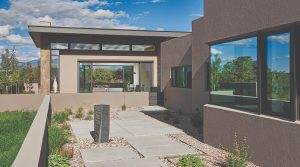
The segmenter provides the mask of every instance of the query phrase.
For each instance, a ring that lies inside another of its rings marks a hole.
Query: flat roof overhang
[[[191,32],[166,31],[158,31],[142,30],[138,30],[116,29],[108,29],[88,28],[66,27],[41,26],[35,26],[29,25],[28,28],[29,33],[34,42],[36,46],[36,47],[40,48],[41,40],[41,34],[46,34],[67,35],[95,35],[96,37],[107,36],[112,36],[116,37],[116,36],[125,38],[140,37],[144,38],[147,37],[157,38],[159,43],[160,42],[174,38],[185,36],[191,34]]]

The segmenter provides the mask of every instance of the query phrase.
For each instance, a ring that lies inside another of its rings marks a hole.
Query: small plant
[[[87,117],[86,115],[84,119],[87,120],[92,120],[93,118],[91,115],[87,115]]]
[[[54,114],[53,118],[55,122],[60,124],[70,119],[68,118],[69,114],[69,113],[64,111],[65,112],[60,112],[54,113]]]
[[[196,112],[192,113],[191,117],[191,121],[192,125],[196,128],[201,128],[203,123],[203,115],[201,111],[200,111],[198,107],[196,110]]]
[[[179,160],[178,165],[180,167],[203,167],[204,165],[202,161],[198,156],[194,155],[187,155],[183,157]]]
[[[81,107],[79,107],[75,115],[75,118],[79,118],[79,119],[83,118],[83,108]]]
[[[163,116],[164,120],[169,121],[173,116],[170,110],[167,110],[163,112]]]
[[[95,112],[91,109],[89,109],[88,114],[89,115],[93,115],[94,113]]]
[[[126,103],[125,105],[124,103],[121,107],[121,110],[124,111],[127,109]]]
[[[56,153],[56,154],[49,155],[48,164],[49,167],[66,167],[70,166],[69,160],[71,159],[65,156],[59,155],[61,154]]]
[[[65,108],[64,112],[65,111],[66,112],[70,114],[68,115],[72,115],[73,113],[71,108]]]
[[[58,152],[64,144],[68,142],[68,138],[70,134],[69,134],[68,130],[57,127],[59,126],[54,125],[50,125],[48,128],[48,134],[49,150],[49,154],[54,154]]]
[[[228,151],[230,150],[222,148],[227,152],[225,165],[227,166],[225,167],[247,167],[248,162],[250,158],[248,151],[249,150],[247,144],[246,138],[245,136],[242,142],[243,143],[239,143],[238,141],[238,137],[236,133],[235,134],[235,138],[233,151]]]

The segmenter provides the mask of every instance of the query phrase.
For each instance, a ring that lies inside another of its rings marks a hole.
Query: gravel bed
[[[125,139],[121,138],[111,138],[108,143],[95,143],[93,140],[89,139],[80,139],[76,140],[72,135],[73,140],[74,139],[69,145],[74,148],[72,149],[74,150],[73,157],[70,162],[71,165],[69,166],[74,167],[84,167],[84,165],[80,152],[81,149],[88,149],[99,148],[112,147],[129,146],[128,142]]]
[[[200,141],[188,135],[184,134],[173,134],[168,136],[174,139],[187,145],[195,150],[198,154],[198,155],[202,160],[206,167],[222,167],[224,166],[225,158],[225,152],[219,149],[215,148]],[[167,158],[169,162],[176,165],[181,157],[170,157],[172,158]],[[258,167],[252,163],[250,163],[249,162],[248,167]]]

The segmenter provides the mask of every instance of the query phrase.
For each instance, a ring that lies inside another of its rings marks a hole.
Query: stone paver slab
[[[105,161],[109,161],[125,159],[138,158],[138,156],[131,148],[124,146],[120,147],[103,148],[91,149],[84,149],[80,150],[81,155],[85,164],[88,163]]]
[[[166,136],[141,136],[137,137],[130,137],[126,138],[129,143],[143,155],[146,157],[154,157],[152,156],[159,157],[174,156],[178,155],[195,154],[196,154],[196,152],[187,146],[182,143],[177,142]]]
[[[167,165],[163,163],[160,159],[153,157],[149,157],[151,158],[132,159],[121,160],[109,161],[100,162],[86,163],[86,167],[167,167]]]

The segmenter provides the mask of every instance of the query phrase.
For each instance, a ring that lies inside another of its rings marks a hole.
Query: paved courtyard
[[[105,148],[82,149],[80,152],[86,167],[116,166],[131,167],[136,166],[153,167],[166,166],[166,164],[162,162],[161,158],[191,154],[196,154],[196,152],[185,144],[178,142],[167,136],[169,134],[182,134],[183,131],[146,115],[144,113],[137,111],[126,111],[122,112],[118,112],[117,118],[110,120],[110,138],[115,137],[120,137],[126,139],[130,146],[125,146]],[[93,131],[93,121],[77,120],[70,123],[74,134],[77,139],[81,139],[85,138],[92,139],[90,132]],[[143,112],[150,112],[163,110],[161,108],[145,107]]]

